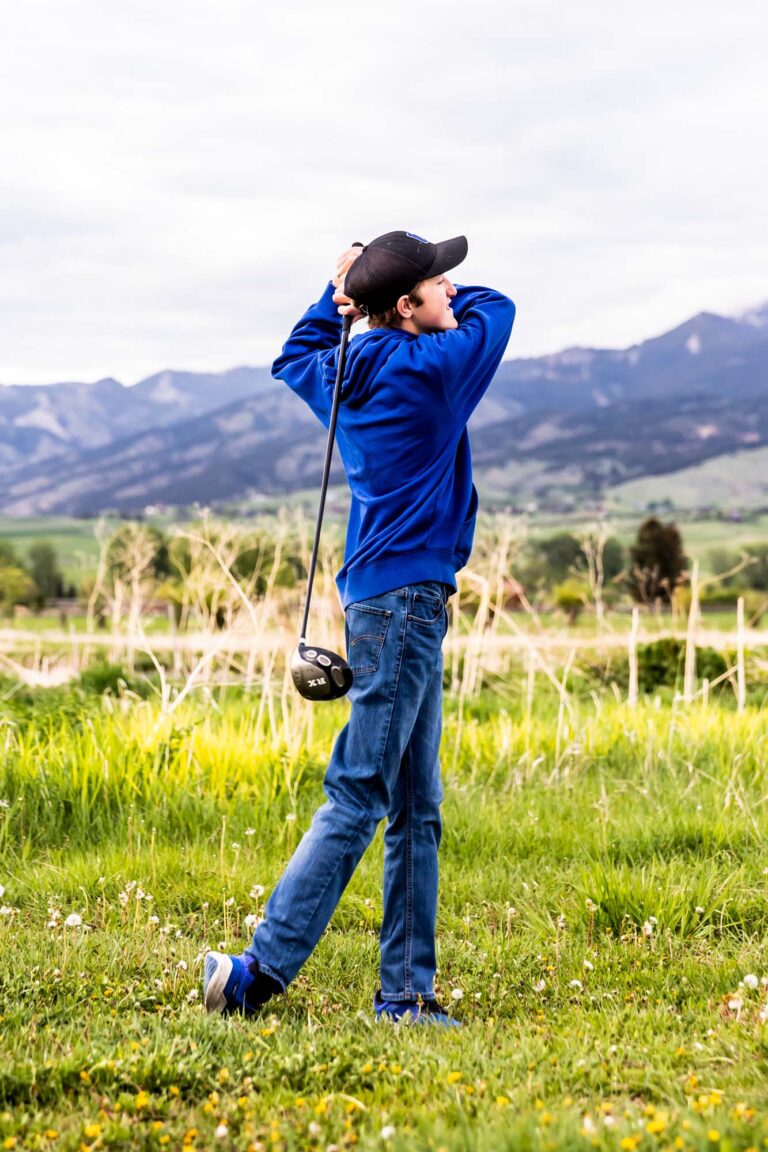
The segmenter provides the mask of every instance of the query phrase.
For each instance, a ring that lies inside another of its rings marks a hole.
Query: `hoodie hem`
[[[350,605],[410,584],[428,581],[437,581],[448,585],[452,590],[456,590],[455,573],[465,561],[457,562],[456,556],[451,552],[436,550],[421,550],[415,553],[399,554],[339,573],[336,580],[344,609]]]

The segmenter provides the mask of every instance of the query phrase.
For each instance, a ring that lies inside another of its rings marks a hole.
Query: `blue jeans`
[[[257,928],[245,957],[256,960],[260,969],[287,987],[315,947],[381,819],[388,818],[384,839],[383,915],[380,936],[382,997],[393,1001],[432,997],[436,964],[435,941],[442,789],[439,762],[442,715],[442,644],[447,626],[445,603],[450,590],[441,583],[427,582],[404,587],[349,606],[346,612],[347,657],[354,674],[349,722],[337,738],[323,784],[327,802],[318,810],[266,905],[265,919]]]

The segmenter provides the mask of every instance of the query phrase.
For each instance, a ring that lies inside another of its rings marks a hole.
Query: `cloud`
[[[466,232],[471,240],[465,278],[500,286],[521,305],[510,354],[534,354],[575,342],[625,345],[675,324],[701,308],[733,310],[765,298],[768,243],[763,198],[768,172],[763,136],[765,35],[762,4],[749,0],[727,7],[710,1],[636,5],[587,0],[575,7],[551,1],[394,4],[351,10],[337,1],[321,7],[299,0],[285,11],[233,0],[147,3],[142,0],[30,0],[7,17],[0,53],[0,143],[4,159],[3,210],[0,216],[0,305],[4,318],[0,380],[14,382],[114,375],[129,381],[169,365],[205,369],[271,360],[303,308],[318,295],[341,246],[403,224],[434,238]]]

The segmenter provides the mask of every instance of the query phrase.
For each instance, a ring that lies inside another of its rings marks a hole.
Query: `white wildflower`
[[[744,976],[743,982],[746,987],[752,990],[758,989],[759,981],[756,975],[750,973]]]
[[[759,1013],[758,1018],[761,1023],[766,1023],[768,1020],[768,1006],[764,1006]]]
[[[455,1001],[459,1001],[463,999],[464,993],[462,989],[458,988],[454,988],[451,992],[451,999]]]
[[[533,984],[533,990],[538,993],[539,992],[543,992],[546,987],[546,981],[543,979],[541,979]]]
[[[231,846],[234,851],[238,851],[242,848],[241,847],[240,843],[236,842],[233,842]]]
[[[244,926],[251,931],[255,930],[256,926],[264,919],[255,913],[250,913],[244,917]]]
[[[227,1138],[228,1134],[228,1128],[227,1124],[222,1122],[216,1127],[214,1134],[215,1139],[219,1140],[223,1140]]]
[[[5,892],[5,888],[1,883],[0,885],[0,899],[4,896]]]
[[[615,1125],[616,1121],[614,1116],[608,1114],[604,1116],[603,1124],[604,1122],[605,1127],[611,1128]]]
[[[10,916],[13,914],[14,910],[11,906],[2,905],[0,908],[0,916]]]
[[[649,938],[653,935],[653,925],[651,922],[650,918],[646,920],[642,927],[642,931],[645,936]]]
[[[594,965],[587,959],[583,959],[583,967],[585,971],[594,971]]]
[[[187,971],[188,965],[185,960],[182,959],[177,962],[176,968],[182,971]]]
[[[296,814],[294,813],[288,813],[284,819],[288,822],[292,822],[296,820]]]
[[[315,1137],[319,1136],[322,1132],[322,1126],[315,1121],[311,1121],[308,1126],[308,1133],[311,1137]]]
[[[730,1011],[738,1012],[742,1009],[743,1005],[743,1000],[738,997],[732,997],[728,1002],[728,1007]]]
[[[254,836],[256,832],[257,831],[253,828],[249,828],[245,830],[245,836],[250,837]]]
[[[380,1133],[381,1139],[386,1141],[390,1140],[394,1137],[396,1130],[393,1125],[387,1125],[382,1128]]]
[[[583,986],[581,981],[577,979],[573,979],[568,986],[578,991],[582,990]]]
[[[191,1004],[195,1002],[199,997],[199,993],[198,989],[194,988],[187,993],[186,998],[187,1002]]]
[[[64,922],[64,926],[68,928],[77,928],[82,926],[82,917],[77,913],[71,913]]]
[[[225,905],[228,908],[234,907],[235,903],[235,897],[231,897],[226,900]]]
[[[257,884],[252,887],[249,895],[251,899],[256,900],[260,899],[265,893],[265,889],[263,885]]]
[[[155,925],[155,924],[159,924],[160,920],[159,916],[155,915],[151,915],[148,919],[148,923]]]
[[[696,906],[695,909],[695,913],[700,916],[704,914],[706,912],[705,911],[704,907],[700,906]]]
[[[0,799],[0,809],[4,809],[6,810],[10,808],[10,802],[5,799]]]

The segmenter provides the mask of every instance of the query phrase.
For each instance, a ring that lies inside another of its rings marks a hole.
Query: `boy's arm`
[[[442,375],[447,403],[457,420],[463,423],[467,421],[489,386],[507,346],[515,316],[515,305],[509,298],[491,289],[479,287],[458,287],[451,308],[458,322],[458,328],[433,334],[429,341],[419,340]]]
[[[317,303],[311,306],[293,329],[280,355],[272,365],[272,376],[283,381],[304,400],[326,427],[329,421],[332,398],[324,386],[324,368],[341,339],[342,318],[333,302],[335,287],[331,281]]]
[[[332,405],[333,371],[330,380],[330,391],[326,371],[341,340],[342,314],[351,314],[354,320],[361,314],[344,294],[344,278],[351,265],[362,251],[361,245],[353,245],[338,257],[334,276],[317,303],[310,307],[294,328],[280,355],[272,365],[272,376],[283,381],[305,401],[327,428]]]

